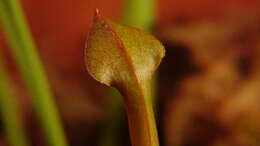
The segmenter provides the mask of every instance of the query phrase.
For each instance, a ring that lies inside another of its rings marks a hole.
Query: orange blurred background
[[[45,57],[51,62],[62,68],[72,69],[74,66],[83,65],[83,53],[84,43],[93,14],[93,13],[96,8],[100,9],[102,15],[114,20],[119,20],[121,15],[123,2],[122,0],[62,0],[22,0],[25,11],[35,39],[40,49],[40,54]],[[258,9],[260,2],[259,0],[157,0],[157,23],[162,24],[173,20],[180,17],[183,17],[187,19],[198,19],[220,15],[229,11],[231,12],[235,10],[241,12],[247,10],[259,12],[260,10]]]

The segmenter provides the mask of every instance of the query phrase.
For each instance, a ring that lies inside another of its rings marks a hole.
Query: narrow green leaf
[[[53,102],[53,97],[48,84],[47,78],[44,71],[43,67],[38,55],[37,50],[32,38],[28,27],[24,17],[22,9],[18,0],[0,0],[0,20],[7,39],[9,42],[10,47],[17,64],[26,84],[26,85],[32,96],[34,107],[43,128],[44,133],[48,141],[48,145],[53,146],[67,146],[67,143],[65,137],[54,101]]]
[[[128,26],[115,23],[100,16],[97,12],[94,18],[92,26],[87,42],[87,47],[85,51],[86,68],[94,79],[106,85],[116,87],[124,97],[129,123],[130,133],[133,146],[157,146],[159,145],[154,115],[151,102],[149,98],[150,94],[150,84],[152,75],[160,63],[164,55],[164,48],[160,42],[152,36],[138,29]]]
[[[25,135],[24,129],[22,125],[22,121],[15,101],[14,94],[12,90],[11,83],[4,68],[4,67],[1,55],[0,56],[0,110],[2,118],[5,131],[7,135],[8,143],[12,146],[28,146],[29,144]]]

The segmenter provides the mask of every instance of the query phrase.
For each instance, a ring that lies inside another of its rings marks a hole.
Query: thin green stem
[[[0,56],[0,110],[4,126],[5,131],[7,135],[8,143],[9,141],[10,146],[29,146],[28,140],[27,139],[25,135],[24,128],[22,125],[22,121],[19,113],[18,110],[14,96],[14,93],[12,89],[11,83],[4,68],[4,67],[1,55]]]
[[[155,10],[155,0],[126,0],[123,14],[123,18],[122,21],[127,24],[141,29],[146,31],[149,32],[151,31],[154,20]]]
[[[53,98],[48,85],[47,78],[44,72],[43,67],[37,53],[37,50],[33,41],[25,20],[21,6],[17,0],[0,0],[0,19],[5,33],[12,51],[14,57],[26,84],[28,89],[31,93],[35,109],[37,113],[38,117],[41,122],[44,132],[48,141],[48,145],[53,146],[67,146],[66,140],[63,131],[61,124]]]
[[[100,141],[99,146],[115,146],[119,145],[118,137],[120,136],[119,132],[120,128],[119,126],[121,122],[123,119],[122,112],[123,114],[123,104],[121,96],[119,92],[115,89],[110,89],[108,95],[109,93],[109,98],[107,102],[105,103],[109,103],[107,105],[108,112],[106,115],[105,119],[104,124],[102,127],[102,132]]]

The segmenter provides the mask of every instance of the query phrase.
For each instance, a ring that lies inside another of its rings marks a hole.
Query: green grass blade
[[[18,1],[16,0],[0,0],[0,18],[3,28],[12,51],[14,57],[26,84],[32,96],[33,101],[35,110],[42,125],[45,134],[48,141],[48,145],[53,146],[67,146],[67,143],[65,137],[57,111],[53,98],[48,85],[47,78],[44,72],[43,67],[37,53],[37,50],[33,41],[25,20],[22,9]]]
[[[22,125],[22,121],[19,113],[17,107],[14,96],[14,92],[12,91],[12,87],[10,81],[4,68],[3,62],[1,56],[0,57],[0,107],[1,115],[3,122],[4,128],[7,135],[8,143],[12,146],[29,146],[27,139],[25,135],[24,129]]]

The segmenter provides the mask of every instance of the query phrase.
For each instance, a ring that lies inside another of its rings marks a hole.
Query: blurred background
[[[157,95],[155,105],[155,114],[158,126],[160,142],[162,146],[260,146],[260,5],[260,0],[157,0],[155,6],[155,20],[152,32],[158,39],[162,41],[166,49],[166,55],[159,69],[157,76]],[[66,133],[70,146],[130,146],[126,117],[122,107],[113,107],[113,100],[109,96],[109,88],[102,85],[92,79],[85,70],[84,63],[84,48],[87,35],[95,9],[99,9],[102,15],[115,21],[121,21],[125,1],[119,0],[21,0],[34,39],[39,49],[39,53],[44,65]],[[32,104],[15,64],[3,33],[0,33],[0,46],[8,67],[8,72],[14,84],[18,103],[26,129],[29,134],[33,146],[46,146],[38,120],[35,115]],[[3,133],[3,128],[0,128],[0,146],[6,146],[6,139]],[[110,115],[114,113],[118,116]]]

